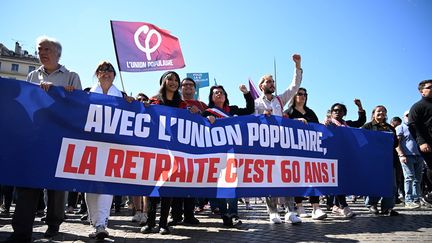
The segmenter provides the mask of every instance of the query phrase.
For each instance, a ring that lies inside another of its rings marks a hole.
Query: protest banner
[[[80,91],[67,92],[61,87],[51,87],[47,93],[36,85],[26,82],[0,78],[0,133],[0,166],[0,184],[75,191],[92,192],[120,195],[137,195],[223,198],[234,197],[341,194],[391,196],[393,183],[392,154],[393,135],[387,133],[340,127],[336,128],[311,123],[306,125],[298,121],[274,116],[243,116],[219,119],[212,125],[206,119],[187,110],[155,105],[146,107],[140,102],[128,103],[122,98]]]

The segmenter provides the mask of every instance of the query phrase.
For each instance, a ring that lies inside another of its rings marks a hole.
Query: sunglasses
[[[297,93],[297,96],[302,96],[306,97],[309,95],[306,93]]]
[[[334,109],[331,111],[339,113],[340,112],[342,112],[342,110],[340,109]]]
[[[212,92],[215,94],[220,94],[225,95],[223,91],[216,90]]]

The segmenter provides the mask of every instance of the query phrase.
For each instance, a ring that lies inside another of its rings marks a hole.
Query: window
[[[11,71],[16,72],[18,72],[19,66],[18,64],[12,64],[11,69]]]
[[[29,73],[35,70],[37,68],[34,66],[29,66],[28,70],[28,74]]]

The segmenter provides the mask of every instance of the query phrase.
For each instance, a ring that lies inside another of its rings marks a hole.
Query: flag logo
[[[151,60],[151,56],[150,54],[156,51],[160,45],[161,43],[162,38],[160,34],[157,30],[153,29],[150,30],[149,26],[147,25],[143,25],[135,32],[134,36],[134,40],[137,47],[146,54],[146,58],[150,61]],[[149,46],[151,45],[150,41],[153,35],[157,36],[157,41],[155,45],[152,47]],[[140,37],[139,39],[141,33],[143,33],[146,35],[145,40],[145,45],[143,46],[140,41]]]

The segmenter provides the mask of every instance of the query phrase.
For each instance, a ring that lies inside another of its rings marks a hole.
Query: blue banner
[[[0,167],[0,184],[74,191],[104,193],[117,195],[186,196],[215,198],[266,196],[349,194],[356,195],[391,196],[393,183],[392,153],[393,135],[386,133],[359,129],[326,127],[320,124],[304,124],[298,121],[272,116],[245,116],[219,119],[212,125],[204,118],[184,110],[155,105],[146,107],[140,102],[128,103],[121,98],[80,91],[67,92],[61,87],[52,87],[47,93],[38,86],[30,83],[0,78]]]

